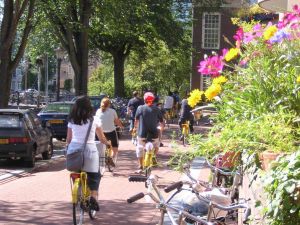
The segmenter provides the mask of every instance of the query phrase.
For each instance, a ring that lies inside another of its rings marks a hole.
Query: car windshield
[[[65,113],[69,113],[72,107],[72,104],[50,104],[48,105],[41,111],[45,113],[50,112]]]
[[[20,118],[19,114],[0,114],[0,128],[17,128],[21,127]]]

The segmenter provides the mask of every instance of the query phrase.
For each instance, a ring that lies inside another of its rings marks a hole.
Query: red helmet
[[[148,92],[147,91],[144,95],[144,101],[147,102],[153,102],[153,101],[155,97],[153,94],[154,93]]]

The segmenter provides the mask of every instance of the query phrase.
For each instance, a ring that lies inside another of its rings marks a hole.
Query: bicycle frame
[[[72,173],[71,172],[70,177],[72,197],[72,203],[76,204],[79,200],[80,201],[86,202],[86,199],[87,201],[90,195],[90,191],[87,185],[87,173],[85,172],[82,172],[78,173]],[[78,199],[78,190],[81,185],[81,190],[82,196],[80,196],[84,199]]]
[[[182,134],[186,136],[189,134],[189,121],[186,121],[186,123],[184,123],[180,126],[182,126]]]
[[[144,154],[143,167],[143,169],[147,178],[150,175],[152,166],[153,166],[153,158],[155,153],[154,152],[154,147],[151,142],[147,142],[146,144],[146,147],[148,143],[149,143],[153,146],[149,149],[148,150],[145,146]]]

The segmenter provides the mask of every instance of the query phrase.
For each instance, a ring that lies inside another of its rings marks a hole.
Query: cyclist
[[[188,104],[188,103],[187,99],[183,99],[181,105],[180,115],[178,123],[180,128],[180,134],[182,130],[182,124],[187,123],[185,122],[189,121],[189,128],[191,133],[195,132],[194,131],[193,127],[194,119],[193,115],[191,111],[192,109]],[[182,138],[182,134],[180,138],[181,140]]]
[[[172,108],[173,110],[174,104],[174,99],[172,95],[173,95],[171,91],[169,91],[167,96],[165,98],[164,105],[164,109],[167,113],[171,113]]]
[[[129,131],[131,132],[134,126],[135,116],[136,111],[139,106],[144,104],[142,99],[140,97],[139,99],[138,93],[139,92],[135,91],[133,93],[133,98],[130,99],[127,106],[127,113],[130,117],[130,126]]]
[[[96,115],[100,119],[102,126],[103,131],[106,138],[111,141],[112,147],[113,152],[111,158],[109,158],[110,160],[115,158],[117,154],[119,144],[118,137],[115,124],[116,125],[122,129],[124,128],[124,127],[122,123],[118,117],[116,111],[109,106],[111,106],[111,102],[109,98],[108,97],[104,97],[101,102],[100,108],[97,110]],[[115,164],[113,163],[115,162],[111,161],[108,163]]]
[[[70,111],[68,125],[67,136],[66,141],[68,146],[67,149],[67,154],[70,154],[72,149],[76,149],[76,145],[82,146],[84,142],[85,136],[89,127],[90,122],[92,119],[92,124],[89,136],[88,137],[86,147],[84,151],[84,164],[82,170],[83,171],[87,172],[88,180],[87,178],[87,183],[91,191],[91,198],[90,200],[91,206],[94,210],[99,211],[99,206],[97,201],[98,197],[98,190],[100,182],[101,177],[99,169],[99,154],[96,146],[95,139],[95,133],[101,142],[107,145],[110,145],[110,142],[108,142],[103,133],[100,120],[95,116],[93,116],[93,108],[89,99],[87,96],[82,96],[77,98],[71,112]]]
[[[144,147],[147,141],[151,141],[155,149],[154,151],[156,155],[159,148],[159,132],[157,128],[157,121],[163,130],[164,124],[163,117],[161,112],[157,106],[153,104],[155,97],[152,92],[146,92],[144,95],[144,99],[145,105],[139,106],[136,112],[135,119],[135,123],[134,127],[138,129],[137,130],[138,142],[136,152],[138,160],[139,167],[137,173],[141,173],[143,169],[143,155]]]

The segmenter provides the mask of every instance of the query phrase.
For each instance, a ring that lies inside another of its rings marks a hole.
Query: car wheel
[[[26,158],[25,165],[27,167],[34,167],[35,165],[36,160],[35,157],[35,151],[36,150],[32,149],[30,157]]]
[[[53,154],[53,145],[52,140],[51,140],[48,145],[47,150],[48,151],[43,152],[42,155],[43,160],[46,160],[51,159],[51,158]]]

